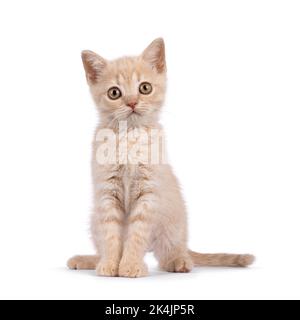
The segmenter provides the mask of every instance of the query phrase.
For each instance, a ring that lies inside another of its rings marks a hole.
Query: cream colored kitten
[[[162,270],[173,272],[190,272],[194,266],[237,266],[244,267],[250,265],[255,258],[250,255],[215,254],[202,254],[191,251],[187,248],[187,221],[186,210],[179,186],[170,166],[164,161],[162,133],[158,120],[160,111],[164,102],[166,87],[166,73],[165,48],[163,39],[156,39],[139,57],[126,57],[113,61],[108,61],[90,51],[83,51],[82,57],[89,86],[100,115],[101,121],[96,131],[93,147],[94,210],[91,223],[92,238],[97,251],[97,256],[77,256],[67,261],[70,269],[95,269],[98,276],[142,277],[148,274],[147,266],[144,262],[144,257],[147,251],[153,251]]]

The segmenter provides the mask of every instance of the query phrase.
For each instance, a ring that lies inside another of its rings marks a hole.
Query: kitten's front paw
[[[163,270],[167,271],[168,272],[172,272],[185,273],[190,272],[193,268],[193,263],[190,257],[180,257],[166,264],[161,266]]]
[[[114,277],[118,275],[118,262],[114,261],[106,260],[102,261],[101,260],[97,266],[96,271],[97,276],[107,276]]]
[[[143,277],[148,275],[148,269],[146,265],[143,261],[121,261],[119,268],[119,276],[122,277],[128,277],[132,278]]]

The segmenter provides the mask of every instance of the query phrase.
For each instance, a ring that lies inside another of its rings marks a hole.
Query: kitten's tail
[[[253,255],[245,254],[205,254],[199,253],[189,250],[189,253],[196,267],[197,266],[211,266],[234,267],[246,267],[250,265],[254,262],[255,258]]]

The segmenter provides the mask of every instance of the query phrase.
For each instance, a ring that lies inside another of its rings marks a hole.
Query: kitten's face
[[[88,51],[84,51],[82,56],[88,82],[90,86],[93,97],[103,117],[106,117],[108,121],[114,122],[126,120],[132,124],[136,125],[145,124],[156,119],[164,101],[166,86],[166,69],[165,60],[164,43],[162,39],[157,39],[138,57],[123,58],[113,61],[109,61],[105,60],[93,52]]]

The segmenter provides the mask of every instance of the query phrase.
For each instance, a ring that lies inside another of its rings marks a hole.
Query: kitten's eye
[[[122,95],[122,94],[119,88],[115,87],[113,87],[109,89],[108,92],[108,96],[111,100],[115,100],[119,99]]]
[[[151,84],[147,82],[143,82],[143,84],[142,82],[139,88],[139,92],[144,95],[149,95],[152,91],[153,89]]]

